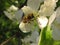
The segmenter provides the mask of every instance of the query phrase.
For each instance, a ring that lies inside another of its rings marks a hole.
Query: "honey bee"
[[[22,21],[25,23],[30,23],[30,21],[34,18],[33,14],[28,14],[28,15],[23,17]]]

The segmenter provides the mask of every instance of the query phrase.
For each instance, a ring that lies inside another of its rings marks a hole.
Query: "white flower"
[[[53,29],[52,36],[54,40],[60,40],[60,35],[59,34],[60,34],[60,7],[58,7],[58,9],[55,11],[54,10],[56,6],[56,3],[58,0],[45,0],[43,5],[40,7],[40,10],[39,13],[40,15],[43,15],[43,16],[50,16],[49,20],[48,20],[48,24],[50,26],[52,25],[52,29]],[[53,22],[54,21],[54,22]],[[52,22],[53,22],[53,23]]]
[[[6,10],[8,11],[4,11],[5,15],[11,20],[16,21],[15,16],[15,14],[14,14],[18,9],[18,7],[16,7],[13,5],[12,5]]]
[[[31,33],[33,34],[26,36],[23,40],[22,38],[22,42],[27,44],[28,43],[31,45],[35,44],[36,45],[38,44],[39,34],[37,30],[37,28]]]
[[[8,12],[4,12],[8,18],[10,18],[11,20],[17,20],[18,22],[20,22],[19,27],[21,29],[21,31],[23,31],[23,32],[29,32],[29,31],[32,31],[33,29],[32,27],[34,27],[34,24],[33,25],[34,21],[31,21],[31,24],[30,23],[25,23],[21,21],[22,19],[21,18],[22,18],[24,12],[24,16],[28,15],[28,14],[32,13],[34,16],[38,16],[39,15],[39,17],[36,18],[37,19],[37,21],[40,28],[44,28],[47,24],[48,23],[51,26],[51,25],[54,25],[52,26],[53,32],[52,36],[53,36],[53,39],[56,39],[59,40],[60,39],[60,35],[59,34],[57,34],[57,31],[59,33],[59,30],[60,30],[60,8],[57,9],[57,11],[54,11],[55,8],[56,6],[56,3],[58,0],[29,0],[27,1],[27,6],[25,6],[19,10],[19,11],[15,12],[15,14],[13,14],[14,16],[12,16],[12,14]],[[19,9],[12,5],[8,11],[15,10],[15,11]],[[41,7],[40,7],[40,3],[44,1],[44,4],[41,5]],[[50,16],[50,18],[48,19],[46,18],[46,16]],[[54,37],[55,35],[57,35],[56,37]],[[55,22],[52,24],[53,21]],[[38,10],[40,8],[40,10]],[[40,16],[42,16],[41,18]],[[34,14],[35,13],[35,14]],[[54,20],[55,20],[55,21]],[[33,23],[32,22],[33,22]],[[55,29],[56,28],[56,29]],[[56,31],[55,31],[56,30]],[[59,37],[59,38],[58,38]]]
[[[33,0],[35,1],[31,0],[28,0],[27,2],[27,6],[25,6],[22,8],[22,12],[23,11],[25,15],[27,15],[31,13],[34,15],[34,13],[37,13],[39,7],[41,2],[40,1],[42,0]],[[36,22],[32,21],[33,23],[31,25],[30,23],[25,23],[21,22],[19,26],[19,28],[22,30],[20,31],[27,32],[32,31],[34,27],[34,25],[33,22],[34,24]],[[36,4],[38,5],[33,5]],[[22,27],[22,25],[23,25],[23,26]]]
[[[16,20],[18,23],[19,24],[20,23],[23,15],[23,11],[22,10],[18,10],[18,7],[16,7],[13,5],[11,5],[10,8],[7,9],[7,11],[4,11],[5,15],[11,20],[15,22]]]
[[[4,11],[5,15],[10,19],[14,21],[17,20],[18,22],[20,22],[19,28],[21,29],[21,31],[25,32],[25,30],[28,32],[30,31],[30,29],[32,30],[32,28],[30,28],[31,26],[34,26],[34,25],[31,25],[32,24],[28,25],[29,23],[26,24],[26,23],[21,22],[22,19],[21,19],[23,15],[24,12],[24,16],[29,14],[32,13],[34,14],[39,9],[40,3],[44,1],[39,0],[36,1],[36,0],[33,1],[33,0],[29,0],[27,1],[27,6],[25,6],[18,11],[16,11],[15,13],[11,14],[12,12],[10,13],[11,10],[17,10],[18,8],[17,8],[13,5],[9,9],[7,9],[8,10],[8,12],[7,11]],[[25,24],[23,27],[24,28],[24,30],[22,30],[22,26],[21,27],[22,23]],[[34,5],[34,4],[37,4],[37,5]],[[29,30],[28,28],[30,28]],[[26,29],[28,29],[27,31]],[[25,25],[27,25],[25,26]],[[29,27],[27,28],[27,27]],[[12,15],[13,15],[13,16]]]
[[[53,31],[52,31],[52,37],[54,40],[60,40],[60,35],[59,35],[60,34],[60,7],[58,7],[58,9],[56,11],[54,11],[55,7],[56,7],[56,3],[58,0],[45,0],[44,3],[40,8],[39,14],[44,16],[50,16],[50,18],[49,17],[48,24],[49,26],[52,26]],[[53,21],[54,21],[54,22]],[[53,23],[52,22],[53,22]]]
[[[52,15],[56,6],[56,4],[57,0],[42,0],[43,1],[39,0],[28,0],[27,2],[27,6],[22,7],[19,11],[15,12],[15,15],[14,13],[12,17],[12,14],[8,12],[4,12],[8,18],[10,18],[12,20],[18,20],[16,21],[20,22],[19,29],[20,27],[21,31],[25,32],[28,32],[34,29],[31,27],[34,27],[34,24],[27,23],[21,22],[23,14],[24,12],[24,16],[29,14],[32,13],[34,14],[32,15],[35,15],[33,16],[39,15],[39,16],[37,19],[39,27],[42,28],[46,26],[48,22],[48,19],[47,18],[43,17],[39,17],[41,16],[46,16],[50,15],[48,16]],[[17,10],[19,8],[17,8],[13,5],[8,9],[11,10]],[[41,7],[40,10],[38,10],[40,6],[40,2],[41,3],[44,1],[44,5],[43,3]],[[50,23],[49,24],[53,22],[53,21],[49,21]],[[38,13],[36,14],[33,13]],[[51,20],[51,18],[49,19],[50,20]],[[30,21],[33,22],[35,21]],[[51,3],[51,4],[50,5],[50,3]],[[35,4],[37,5],[34,5]],[[51,16],[51,17],[52,17],[53,16]],[[46,20],[46,21],[45,22],[45,20]],[[43,24],[43,22],[44,22],[44,23]],[[22,27],[22,25],[23,25],[23,26]],[[28,30],[28,28],[29,28],[29,29]],[[25,30],[26,30],[27,31],[25,31]]]
[[[39,27],[42,28],[46,27],[47,24],[47,22],[50,26],[56,17],[56,12],[54,10],[56,6],[56,2],[57,2],[57,0],[46,0],[44,1],[44,4],[42,4],[39,11],[39,13],[38,13],[40,16],[44,16],[44,18],[43,17],[38,18]],[[46,19],[46,17],[45,16],[50,16],[49,19]],[[45,21],[45,20],[47,20]],[[44,18],[45,18],[45,19]],[[39,21],[40,20],[40,21]],[[44,23],[45,22],[45,23]]]

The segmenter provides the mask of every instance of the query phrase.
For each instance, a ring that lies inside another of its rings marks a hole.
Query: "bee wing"
[[[38,10],[39,7],[41,2],[43,2],[43,0],[28,0],[27,2],[27,6],[28,6],[35,10]]]
[[[52,23],[52,28],[53,30],[52,35],[54,40],[60,40],[60,7],[56,10],[57,14],[56,19],[55,20],[53,24]]]

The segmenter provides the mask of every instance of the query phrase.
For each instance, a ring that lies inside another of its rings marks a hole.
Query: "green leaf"
[[[50,26],[48,26],[42,30],[41,31],[39,44],[37,45],[53,45],[54,40],[52,38],[51,33]]]

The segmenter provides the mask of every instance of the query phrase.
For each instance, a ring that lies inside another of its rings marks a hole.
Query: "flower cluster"
[[[50,26],[52,25],[52,29],[53,29],[52,35],[53,39],[60,40],[60,35],[59,35],[59,32],[60,32],[60,21],[59,20],[60,19],[60,11],[59,10],[60,10],[60,7],[56,9],[56,11],[53,10],[55,9],[56,6],[56,3],[58,0],[29,0],[27,1],[27,6],[22,7],[20,10],[17,11],[17,12],[15,12],[15,14],[14,14],[15,16],[14,17],[15,19],[17,19],[18,22],[19,22],[19,27],[21,29],[22,32],[26,33],[26,32],[29,32],[32,31],[32,32],[35,32],[33,30],[35,30],[36,27],[38,26],[35,26],[36,22],[40,29],[42,29],[47,26],[47,23]],[[28,18],[28,16],[29,14],[33,14],[34,18],[32,19],[31,18]],[[8,16],[10,19],[13,19],[13,17],[9,14],[10,16]],[[5,12],[6,15],[8,15],[8,13],[7,12]],[[42,5],[40,5],[43,2],[44,2]],[[24,13],[24,16],[23,16],[23,13]],[[49,16],[49,18],[47,18]],[[54,21],[54,23],[52,23]],[[57,35],[56,37],[55,35]],[[23,19],[22,16],[23,16]],[[23,21],[23,20],[25,20]],[[24,22],[24,21],[26,21]],[[25,22],[27,22],[25,23]],[[16,8],[17,9],[17,8]],[[54,20],[55,20],[55,21]],[[31,36],[30,37],[31,37]],[[32,36],[33,37],[33,36]],[[25,40],[25,39],[24,40]],[[32,40],[33,40],[33,39]]]

